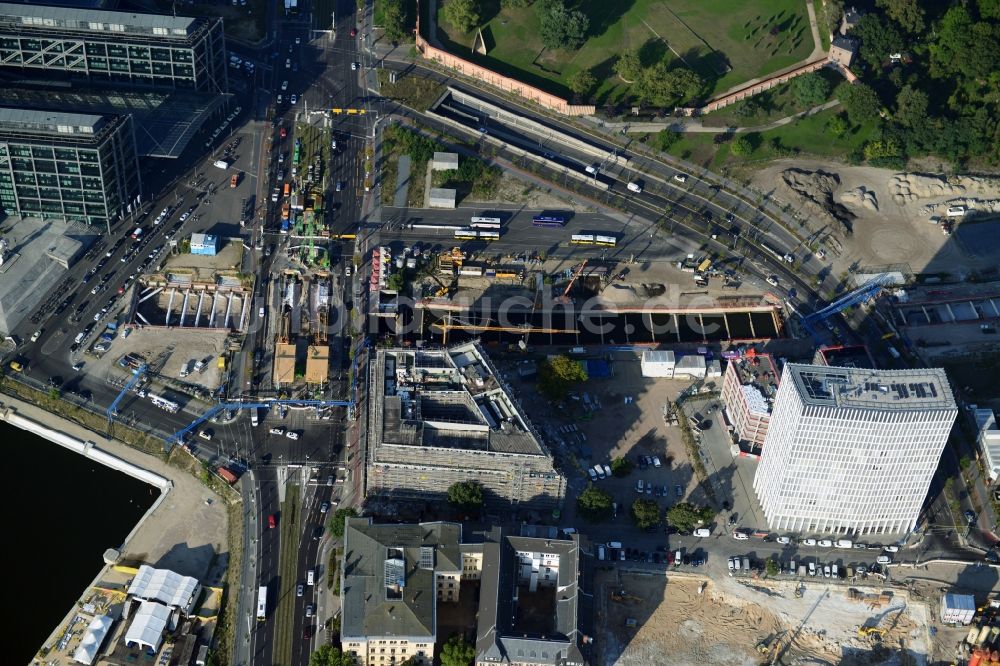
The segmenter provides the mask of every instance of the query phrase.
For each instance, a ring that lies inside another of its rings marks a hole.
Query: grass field
[[[501,10],[498,0],[484,0],[483,31],[488,53],[485,57],[472,52],[474,33],[459,33],[439,17],[437,36],[449,51],[564,97],[571,95],[565,83],[575,72],[590,68],[600,84],[590,100],[602,105],[628,101],[628,85],[614,74],[611,68],[620,53],[636,50],[646,66],[663,59],[691,67],[706,80],[706,97],[800,61],[809,55],[814,47],[805,6],[803,0],[747,0],[737,3],[730,0],[580,0],[575,4],[590,17],[589,39],[580,50],[547,51],[541,44],[538,19],[534,7]]]
[[[861,148],[872,132],[873,126],[853,126],[842,136],[836,137],[827,130],[827,124],[835,116],[843,112],[840,108],[833,108],[797,120],[778,128],[756,134],[757,148],[747,157],[740,157],[730,154],[729,141],[716,143],[715,135],[706,133],[682,133],[664,152],[714,170],[719,170],[725,167],[739,167],[768,160],[796,155],[837,158],[842,159]],[[657,136],[648,136],[646,140],[651,146],[657,146]]]

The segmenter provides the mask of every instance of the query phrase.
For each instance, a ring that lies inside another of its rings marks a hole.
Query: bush
[[[626,476],[632,472],[634,468],[633,463],[628,459],[621,457],[617,457],[612,460],[610,465],[613,475],[620,478]]]
[[[578,513],[590,522],[600,522],[609,519],[613,513],[613,497],[608,493],[594,486],[591,482],[586,489],[577,497],[577,507]]]
[[[636,499],[631,506],[631,514],[634,522],[639,529],[645,530],[656,526],[660,524],[661,520],[660,510],[659,506],[655,501],[647,499]]]
[[[666,514],[666,520],[668,524],[683,532],[690,532],[698,526],[709,522],[715,518],[715,511],[710,507],[698,507],[687,502],[683,502],[675,505],[669,509]]]

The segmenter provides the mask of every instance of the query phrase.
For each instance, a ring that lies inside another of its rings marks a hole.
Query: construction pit
[[[883,593],[881,588],[854,587],[864,597],[850,600],[847,586],[797,581],[743,580],[726,577],[720,580],[684,574],[646,574],[616,570],[598,572],[595,583],[600,633],[596,638],[597,664],[636,666],[706,664],[797,664],[850,666],[861,665],[927,664],[930,645],[927,606],[910,601],[904,592]]]

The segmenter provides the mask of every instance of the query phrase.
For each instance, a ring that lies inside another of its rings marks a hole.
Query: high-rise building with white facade
[[[770,529],[856,535],[905,533],[913,528],[958,410],[946,376],[942,369],[880,370],[785,364],[754,485]]]

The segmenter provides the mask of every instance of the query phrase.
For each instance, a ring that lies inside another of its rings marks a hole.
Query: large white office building
[[[913,529],[958,410],[943,369],[880,370],[785,364],[754,485],[770,528],[804,533],[865,534],[901,534]]]

